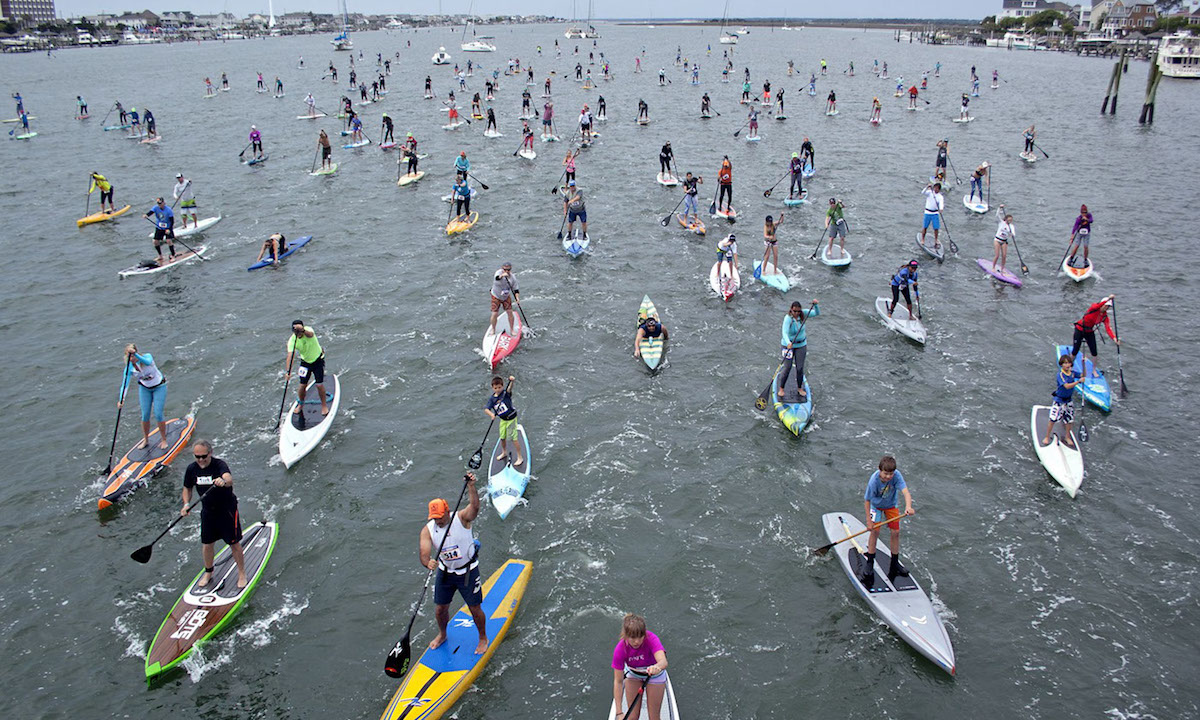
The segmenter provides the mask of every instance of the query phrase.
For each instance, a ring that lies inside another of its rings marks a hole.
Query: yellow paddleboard
[[[425,176],[425,171],[419,171],[414,174],[407,174],[403,175],[398,179],[397,184],[399,186],[405,186],[419,180]]]
[[[471,685],[490,659],[507,632],[517,611],[532,571],[532,562],[509,559],[489,577],[483,587],[482,609],[487,621],[489,644],[485,653],[476,656],[473,651],[478,642],[478,634],[472,618],[465,605],[449,620],[447,640],[436,650],[427,650],[413,664],[382,715],[380,720],[436,720],[442,717]]]
[[[77,226],[81,227],[85,225],[96,223],[108,220],[123,214],[130,209],[130,205],[125,205],[124,207],[113,212],[99,212],[84,217],[77,220]]]
[[[459,216],[448,223],[446,227],[446,235],[452,235],[457,234],[465,231],[471,228],[477,221],[479,216],[478,212],[473,212],[468,216]]]

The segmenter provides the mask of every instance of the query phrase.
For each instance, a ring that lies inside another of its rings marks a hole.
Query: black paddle
[[[670,217],[675,214],[675,213],[687,197],[686,191],[677,204],[670,213],[669,213],[660,220],[660,224],[664,227],[668,226]]]
[[[561,183],[565,177],[567,171],[565,167],[559,178],[556,182],[555,186],[551,189],[550,194],[557,195],[559,188],[559,183]]]
[[[167,526],[151,543],[138,549],[131,553],[130,558],[145,565],[151,558],[153,545],[165,536],[185,515],[179,514]],[[202,494],[198,494],[195,500],[193,500],[187,509],[189,512],[202,500]]]
[[[790,168],[777,182],[768,189],[763,192],[763,198],[770,198],[773,191],[782,181],[782,180],[787,178],[791,173]]]
[[[171,242],[177,242],[189,251],[191,252],[202,261],[208,261],[193,248],[188,245],[180,238],[171,238]],[[156,228],[158,228],[157,224],[147,217],[143,216],[146,221],[151,223]]]
[[[385,662],[384,671],[390,678],[401,678],[407,673],[411,659],[410,636],[418,614],[426,595],[444,545],[450,533],[447,528],[434,558],[435,562],[434,567],[429,570],[422,592],[406,630],[403,636],[390,651]],[[454,512],[451,516],[451,523],[456,514],[467,491],[470,474],[464,476],[464,485],[455,507]]]
[[[506,277],[505,281],[509,288],[511,294],[521,316],[525,328],[530,330],[532,333],[532,328],[529,328],[529,324],[518,299],[516,295],[516,291],[512,288],[511,282]]]
[[[290,380],[290,376],[295,355],[297,351],[293,350],[289,355],[288,367],[285,376],[285,384],[282,397],[281,402],[274,429],[278,430],[280,426],[283,415],[284,408],[286,407],[286,402],[288,387]]]
[[[714,190],[714,197],[712,203],[710,204],[709,215],[716,215],[717,209],[717,199],[720,186],[720,183],[718,182]]]
[[[492,427],[496,419],[495,415],[493,415],[479,447],[471,457],[468,462],[468,466],[471,470],[480,469],[482,461],[482,451],[486,443]],[[511,391],[512,382],[511,379],[505,389],[506,391]]]
[[[118,408],[112,442],[110,448],[110,454],[108,462],[100,477],[105,478],[111,473],[112,469],[113,460],[115,453],[115,445],[117,438],[122,409],[128,387],[127,383],[122,389],[120,402]],[[127,358],[127,363],[125,369],[126,374],[132,361]]]
[[[320,144],[318,142],[318,147],[314,156],[314,160],[312,165],[312,169],[310,171],[310,175],[315,172],[317,160],[319,159],[321,148]]]
[[[1078,395],[1079,405],[1078,411],[1080,419],[1079,430],[1079,438],[1081,442],[1088,442],[1090,434],[1086,425],[1086,421],[1083,417],[1083,409],[1084,405],[1083,392],[1073,392],[1072,397],[1072,404]],[[1082,371],[1080,381],[1082,382],[1086,373],[1086,359],[1081,364]]]
[[[921,310],[921,306],[919,296],[919,292],[914,291],[914,296],[916,301],[917,309],[917,316],[919,320],[923,320],[923,316]]]
[[[822,234],[813,252],[810,256],[809,260],[815,259],[817,255],[824,240],[824,238],[829,228],[828,224],[823,230]]]
[[[755,408],[761,411],[765,410],[767,406],[767,401],[776,378],[783,367],[784,359],[781,360],[776,370],[773,374],[771,380],[755,400]],[[814,301],[807,312],[802,314],[800,324],[788,345],[787,350],[792,350],[801,330],[802,330],[808,316],[816,302]]]
[[[1021,264],[1021,270],[1024,275],[1029,275],[1029,269],[1022,259],[1015,238],[1015,232],[1012,227],[1012,226],[1007,223],[1006,224],[1009,230],[1010,239],[1012,240],[1014,249],[1017,253],[1018,259]]]
[[[1115,306],[1115,297],[1112,301],[1114,335],[1116,336],[1117,344],[1117,351],[1119,371],[1120,392],[1122,397],[1126,397],[1128,390],[1123,375],[1123,369],[1120,352],[1121,348],[1119,334],[1119,329],[1117,325],[1117,318]]]
[[[248,143],[244,149],[239,153],[238,157],[241,158],[243,157],[245,152],[249,149],[252,143]]]
[[[106,126],[107,119],[110,115],[112,111],[116,108],[116,104],[115,103],[111,106],[101,122],[101,127]]]
[[[951,169],[955,176],[956,184],[960,184],[962,182],[955,169],[947,151],[947,160],[950,165]]]
[[[1047,160],[1051,157],[1036,143],[1032,143],[1034,147],[1046,157]]]
[[[525,144],[524,137],[522,141],[522,142],[518,147],[512,154],[513,157],[517,156]]]
[[[468,176],[477,181],[482,189],[486,191],[490,189],[490,188],[487,184],[480,180],[472,174],[468,172]]]
[[[958,248],[952,239],[948,226],[941,211],[938,212],[941,221],[942,229],[946,232],[949,248],[953,254],[958,255]]]
[[[743,125],[742,127],[737,130],[733,133],[733,137],[737,138],[740,134],[741,130],[746,128],[750,122],[748,118],[747,120]]]
[[[1063,264],[1067,262],[1067,257],[1071,254],[1075,244],[1077,233],[1073,233],[1069,242],[1068,247],[1058,266],[1061,268]]]
[[[560,229],[557,234],[557,239],[562,241],[563,237],[563,230],[565,227],[567,216],[567,212],[563,212],[562,221],[560,225]]]
[[[650,674],[645,674],[638,691],[634,699],[630,704],[622,720],[629,720],[633,712],[636,708],[640,708],[641,701],[644,695],[645,689],[650,679]]]
[[[92,183],[94,182],[94,178],[89,174],[88,179],[89,188],[85,196],[86,200],[85,205],[85,213],[84,217],[90,216],[90,198],[92,190]],[[103,205],[102,210],[103,212]]]

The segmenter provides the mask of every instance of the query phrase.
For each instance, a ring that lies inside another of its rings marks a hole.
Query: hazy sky
[[[746,17],[757,16],[824,17],[980,18],[996,13],[1001,8],[1001,0],[858,0],[852,3],[801,1],[784,2],[736,0],[730,3],[729,15]],[[209,13],[226,10],[242,17],[251,12],[267,12],[267,0],[173,0],[167,5],[141,5],[131,0],[58,0],[56,6],[59,15],[64,17],[107,12],[139,11],[147,8],[153,11],[188,9],[197,12]],[[552,2],[548,0],[475,0],[475,12],[479,14],[540,14],[570,17],[571,2]],[[414,14],[437,13],[439,6],[438,0],[347,0],[350,11],[368,14],[406,13]],[[659,18],[721,16],[725,3],[719,0],[656,0],[652,16]],[[602,0],[593,2],[597,17],[646,17],[648,4],[641,0]],[[338,5],[336,0],[275,0],[275,12],[299,11],[334,12]],[[444,14],[466,13],[470,0],[442,0],[441,7]],[[579,15],[586,16],[586,0],[578,0]]]

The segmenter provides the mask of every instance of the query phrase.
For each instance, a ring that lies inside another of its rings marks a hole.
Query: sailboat
[[[572,17],[571,24],[567,29],[564,34],[567,39],[580,39],[584,37],[584,32],[578,25],[575,4],[574,0],[572,1]]]
[[[589,0],[588,5],[587,29],[583,32],[582,37],[586,39],[597,39],[601,37],[592,23],[593,17],[593,0]]]
[[[719,41],[722,44],[736,45],[738,43],[739,35],[726,30],[726,26],[728,13],[728,0],[726,0],[721,26],[721,35]]]
[[[353,50],[353,43],[349,36],[349,31],[348,12],[345,0],[342,0],[341,6],[342,14],[342,32],[329,42],[334,45],[334,51],[349,51]]]
[[[281,30],[277,28],[277,22],[273,10],[273,0],[269,0],[269,15],[268,26],[269,34],[273,36],[277,36],[281,34]]]
[[[495,52],[497,47],[481,39],[475,38],[468,42],[466,38],[467,29],[472,25],[472,18],[473,2],[469,8],[467,18],[465,23],[460,47],[463,52]]]

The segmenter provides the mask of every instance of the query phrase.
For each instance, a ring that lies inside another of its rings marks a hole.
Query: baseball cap
[[[185,176],[181,173],[177,173],[176,176],[176,178],[182,178]]]
[[[914,267],[918,267],[919,265],[918,261],[916,259],[912,259],[909,263],[909,266]]]
[[[449,511],[448,503],[444,499],[436,498],[428,503],[428,519],[439,519],[445,516]]]
[[[572,187],[576,186],[576,181],[573,179],[568,181],[568,187]]]

